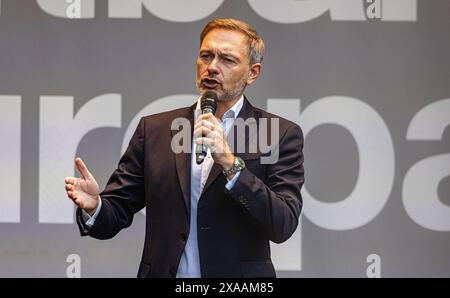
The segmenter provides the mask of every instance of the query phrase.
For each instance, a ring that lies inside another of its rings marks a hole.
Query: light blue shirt
[[[199,255],[197,235],[197,205],[204,186],[206,182],[214,162],[209,149],[203,163],[197,165],[196,161],[195,150],[196,144],[192,141],[191,172],[191,194],[190,231],[185,248],[178,267],[177,277],[184,278],[197,278],[201,277],[201,273]],[[226,137],[233,125],[233,124],[243,105],[243,95],[229,110],[224,113],[221,123]],[[88,227],[94,224],[102,205],[101,198],[95,213],[91,216],[83,210],[81,214],[83,219]],[[232,189],[240,175],[239,171],[225,186],[228,190]],[[200,115],[200,97],[197,102],[196,110]]]

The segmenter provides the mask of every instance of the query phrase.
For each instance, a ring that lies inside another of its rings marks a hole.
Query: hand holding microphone
[[[204,160],[206,156],[208,147],[210,148],[211,154],[214,160],[214,162],[222,166],[223,170],[227,170],[231,168],[234,162],[235,157],[228,144],[222,125],[214,115],[217,109],[217,94],[211,91],[206,91],[201,98],[201,103],[202,113],[196,121],[194,129],[194,135],[196,146],[196,160],[197,164],[201,164]]]

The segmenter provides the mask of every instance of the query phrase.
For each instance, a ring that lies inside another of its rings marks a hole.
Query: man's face
[[[212,29],[205,37],[200,47],[199,55],[197,61],[197,72],[196,83],[200,93],[210,90],[217,93],[219,101],[227,101],[235,99],[242,94],[247,84],[251,84],[256,78],[252,78],[248,54],[249,49],[248,46],[247,38],[243,33],[235,31],[220,29]]]

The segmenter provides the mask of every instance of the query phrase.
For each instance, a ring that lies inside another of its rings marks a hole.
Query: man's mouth
[[[215,89],[219,84],[219,82],[218,81],[214,79],[204,78],[201,82],[202,87],[209,89]]]

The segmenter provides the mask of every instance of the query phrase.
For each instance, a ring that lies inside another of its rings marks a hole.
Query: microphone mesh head
[[[217,107],[217,100],[218,98],[216,93],[212,91],[206,91],[201,97],[201,109],[203,110],[207,109],[211,110],[211,114],[215,114]]]

